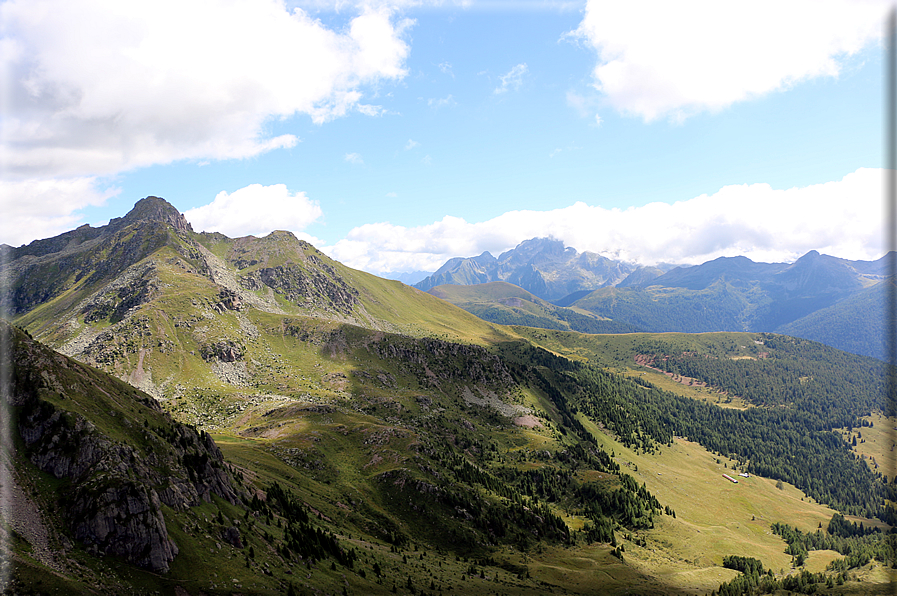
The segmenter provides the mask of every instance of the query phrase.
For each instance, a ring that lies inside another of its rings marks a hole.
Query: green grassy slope
[[[276,593],[294,586],[329,589],[348,581],[350,592],[383,593],[410,583],[418,590],[464,593],[544,593],[548,588],[593,594],[599,577],[602,593],[623,593],[635,586],[643,593],[705,593],[738,575],[721,567],[723,557],[732,554],[757,558],[777,573],[791,571],[783,540],[767,531],[772,522],[788,523],[809,532],[832,515],[788,483],[780,491],[773,480],[754,477],[733,487],[720,475],[740,464],[679,438],[650,452],[628,446],[595,419],[573,411],[519,365],[475,346],[384,333],[338,323],[292,317],[285,327],[283,315],[245,312],[269,350],[272,381],[257,388],[203,388],[166,404],[178,419],[201,414],[197,423],[214,432],[218,445],[242,482],[266,495],[275,481],[306,506],[318,526],[332,533],[344,550],[358,553],[351,563],[326,556],[309,567],[295,554],[283,557],[292,513],[281,505],[228,504],[219,500],[181,512],[166,511],[171,536],[181,550],[162,579],[84,553],[83,565],[115,581],[161,591],[202,586],[207,592],[235,586],[256,593]],[[530,330],[533,340],[563,351],[573,346],[597,360],[627,362],[638,342],[655,341],[736,357],[755,352],[747,334],[597,336]],[[619,473],[628,474],[676,514],[653,513],[649,526],[610,509],[616,546],[624,548],[622,560],[610,554],[615,547],[600,540],[591,542],[584,530],[594,523],[580,494],[584,486],[612,492],[620,486]],[[567,534],[552,534],[549,526],[532,535],[539,522],[511,506],[520,497],[531,511],[543,507],[563,521]],[[231,523],[240,521],[243,549],[224,544],[209,528],[219,531],[218,512]],[[610,461],[587,455],[590,435],[602,453],[614,455]],[[21,567],[21,582],[41,564],[32,560]],[[657,379],[669,377],[642,368]],[[208,571],[197,577],[197,565]]]
[[[131,586],[142,593],[286,593],[293,590],[362,593],[420,592],[538,594],[562,589],[572,593],[707,593],[739,574],[722,566],[725,555],[755,556],[780,577],[791,572],[785,541],[768,531],[771,523],[787,523],[809,533],[834,513],[817,500],[876,514],[864,500],[819,488],[846,482],[879,499],[881,486],[865,463],[851,467],[843,440],[824,429],[804,430],[789,452],[796,461],[811,461],[807,446],[824,445],[829,468],[852,471],[835,483],[820,474],[798,474],[770,444],[791,444],[786,431],[811,419],[789,416],[803,410],[825,424],[846,420],[855,425],[877,407],[871,363],[778,336],[747,333],[596,335],[490,324],[434,296],[345,267],[287,233],[238,240],[168,229],[163,243],[91,291],[71,288],[16,319],[42,340],[157,396],[171,417],[154,408],[145,411],[123,397],[154,404],[146,395],[67,360],[85,378],[96,378],[98,388],[71,393],[72,381],[40,385],[41,371],[33,375],[42,399],[87,418],[104,435],[144,454],[175,434],[176,421],[213,434],[232,472],[239,500],[216,498],[186,507],[161,506],[168,533],[179,549],[167,573],[151,574],[125,562],[91,554],[76,538],[71,566],[51,577],[74,590]],[[15,585],[32,585],[51,567],[39,557],[35,538],[9,532],[19,563]],[[45,496],[37,500],[44,511],[53,511],[62,487],[27,459],[17,463],[24,485]],[[744,365],[761,381],[791,389],[789,401],[741,391],[726,371]],[[774,438],[754,446],[776,466],[753,459],[741,443],[720,441],[720,428],[734,428],[731,438],[751,427]],[[770,473],[732,485],[721,474],[762,463]],[[872,590],[882,581],[875,559],[854,569]],[[815,394],[852,396],[853,409],[834,398],[826,414]],[[842,557],[812,551],[808,565]],[[223,539],[229,527],[238,528],[240,547]],[[45,522],[68,536],[64,518]],[[850,374],[820,368],[826,362],[843,365]],[[636,363],[639,354],[652,356],[651,368]],[[496,286],[493,296],[507,296],[508,288]],[[810,396],[795,393],[800,387],[815,388]]]
[[[575,331],[583,333],[624,333],[638,330],[631,325],[616,322],[581,309],[560,307],[539,298],[517,286],[504,282],[491,282],[486,284],[472,285],[443,285],[430,289],[429,293],[458,306],[484,320],[504,325],[519,325],[542,328]]]

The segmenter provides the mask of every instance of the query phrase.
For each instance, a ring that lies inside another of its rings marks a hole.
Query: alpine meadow
[[[451,596],[622,596],[891,595],[897,586],[897,209],[897,12],[891,0],[758,0],[751,3],[570,0],[0,0],[0,596]]]

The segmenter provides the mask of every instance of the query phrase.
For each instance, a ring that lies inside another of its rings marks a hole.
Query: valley
[[[7,252],[2,274],[5,304],[11,304],[12,325],[2,324],[9,383],[3,418],[12,422],[3,444],[12,466],[7,481],[33,505],[4,517],[2,575],[7,593],[322,594],[545,594],[708,594],[749,576],[723,565],[727,556],[757,559],[781,594],[804,572],[827,576],[814,589],[831,594],[889,593],[893,573],[894,457],[888,431],[897,425],[886,391],[884,363],[806,340],[767,332],[669,333],[590,333],[489,322],[426,292],[345,267],[287,232],[236,239],[194,232],[178,211],[152,196],[104,228],[79,230]],[[826,528],[836,514],[881,531],[845,540],[842,551],[810,548],[800,565],[772,524],[786,524],[807,535]],[[105,517],[102,498],[126,493],[144,505]],[[35,509],[50,537],[45,545],[16,516]],[[86,528],[74,513],[85,511],[98,521]],[[598,325],[605,320],[582,311],[570,311]],[[544,300],[535,316],[558,313]],[[507,301],[508,287],[492,286]]]

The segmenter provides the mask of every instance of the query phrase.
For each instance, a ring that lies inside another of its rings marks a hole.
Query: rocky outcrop
[[[226,288],[221,288],[219,292],[219,301],[216,305],[216,309],[220,314],[225,310],[240,311],[244,310],[245,305],[240,296],[233,290]]]
[[[108,224],[110,228],[117,229],[141,221],[156,221],[168,224],[180,231],[193,232],[192,226],[178,210],[164,199],[152,195],[138,201],[132,210],[122,218],[113,218]]]
[[[113,323],[121,321],[130,310],[150,301],[159,293],[159,282],[154,263],[146,263],[130,267],[112,283],[86,301],[80,309],[80,313],[84,316],[84,322],[89,323],[101,320],[108,320]]]
[[[333,268],[314,256],[307,258],[317,268],[306,268],[294,263],[258,269],[240,277],[240,284],[248,290],[256,291],[266,286],[271,288],[289,301],[303,306],[325,310],[333,310],[344,315],[351,315],[358,304],[358,290],[346,283]]]
[[[180,510],[210,500],[212,493],[234,504],[238,498],[220,452],[210,436],[170,420],[154,399],[106,376],[92,371],[15,331],[11,358],[14,373],[7,402],[15,408],[16,424],[28,457],[37,468],[66,482],[58,500],[72,536],[94,554],[119,556],[132,563],[156,572],[166,572],[179,549],[169,537],[162,511],[162,504]]]
[[[243,345],[231,340],[223,340],[203,346],[201,350],[201,354],[204,360],[208,361],[217,360],[223,362],[234,362],[242,360],[244,356],[245,349]]]

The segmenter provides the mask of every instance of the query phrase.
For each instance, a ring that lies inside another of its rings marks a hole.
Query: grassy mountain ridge
[[[653,332],[677,332],[698,333],[708,331],[748,331],[748,323],[745,319],[745,312],[752,306],[748,298],[729,283],[721,280],[705,288],[698,290],[661,286],[612,288],[605,288],[595,291],[573,303],[572,307],[604,316],[618,322],[628,323],[641,330]]]
[[[570,330],[586,333],[624,333],[639,330],[631,325],[618,323],[592,314],[587,311],[561,307],[541,299],[517,286],[506,282],[490,282],[476,285],[444,285],[435,287],[429,290],[430,294],[452,303],[484,320],[504,325],[519,325],[551,329]]]
[[[178,375],[194,384],[243,386],[254,370],[271,366],[265,341],[259,337],[257,324],[271,325],[267,316],[329,320],[418,336],[432,335],[467,342],[508,338],[509,333],[406,285],[347,268],[287,232],[275,232],[264,238],[231,239],[219,234],[197,234],[160,221],[127,217],[112,230],[105,230],[87,246],[42,255],[37,262],[29,255],[11,261],[4,271],[19,324],[50,345],[112,373],[162,398],[180,394]]]
[[[722,566],[726,555],[753,556],[784,580],[791,558],[781,537],[770,533],[770,523],[787,523],[810,533],[835,514],[821,500],[850,513],[875,514],[886,486],[867,462],[850,458],[851,446],[824,425],[854,424],[876,408],[874,371],[848,356],[824,351],[812,362],[830,360],[855,370],[856,410],[833,398],[830,412],[816,406],[824,400],[765,403],[751,394],[742,397],[726,375],[731,363],[756,363],[758,379],[779,379],[785,395],[800,390],[805,376],[827,378],[821,368],[784,376],[794,352],[815,353],[778,336],[745,333],[596,335],[489,324],[434,296],[345,267],[285,232],[239,239],[193,232],[177,222],[123,218],[113,233],[94,236],[80,253],[81,268],[59,276],[48,299],[15,319],[43,341],[157,396],[162,408],[150,397],[61,356],[46,356],[98,381],[82,417],[129,453],[156,442],[155,436],[180,446],[178,424],[194,425],[203,445],[209,432],[225,461],[215,468],[214,449],[172,462],[175,477],[208,466],[231,474],[233,492],[174,509],[163,501],[159,508],[171,546],[168,571],[154,576],[93,552],[63,519],[46,518],[74,545],[74,556],[50,549],[91,571],[61,571],[63,585],[85,591],[126,587],[138,593],[280,593],[342,590],[352,593],[627,593],[708,593],[739,574]],[[35,557],[40,540],[20,534],[11,538],[17,559],[16,586],[33,586],[50,564]],[[65,408],[82,402],[66,380],[52,396],[43,381],[57,373],[26,362],[40,399]],[[27,458],[18,458],[19,475],[44,498],[39,506],[49,511],[58,487]],[[883,580],[874,567],[891,556],[885,550],[850,571],[864,581],[845,584],[856,593],[878,589]],[[97,250],[141,258],[83,285],[100,267],[85,256]],[[664,371],[660,360],[683,368],[692,352],[716,366],[702,371],[701,384],[685,381],[686,371]],[[523,292],[501,283],[489,299],[529,301]],[[156,413],[136,415],[123,397],[107,401],[123,391]],[[750,469],[752,478],[734,486],[721,475]],[[35,255],[25,255],[5,271],[28,272]],[[635,362],[638,354],[653,355],[652,369]],[[805,470],[789,461],[827,461]],[[804,432],[792,451],[776,448]],[[172,213],[157,202],[151,216]],[[833,381],[829,390],[851,397]],[[43,253],[42,267],[57,253]],[[45,436],[69,436],[60,428]]]
[[[506,447],[526,445],[528,432],[549,439],[555,432],[524,430],[494,410],[523,413],[527,408],[513,402],[537,399],[537,393],[513,380],[520,373],[477,346],[378,334],[358,328],[345,328],[335,344],[346,351],[332,354],[338,363],[347,358],[356,363],[349,374],[331,374],[336,399],[290,400],[246,411],[220,442],[237,476],[254,479],[255,492],[245,493],[239,502],[215,505],[235,525],[212,524],[218,536],[230,527],[240,527],[224,551],[224,568],[231,568],[249,544],[257,554],[265,544],[283,551],[303,552],[291,533],[292,524],[306,523],[308,511],[269,487],[286,482],[313,510],[323,512],[324,526],[339,532],[338,544],[346,543],[347,530],[371,547],[400,546],[421,541],[435,549],[481,555],[492,561],[499,543],[527,550],[537,543],[562,545],[576,541],[550,500],[574,499],[579,482],[570,473],[583,467],[613,472],[618,467],[601,451],[583,450],[578,440],[559,441],[556,462],[546,465],[565,489],[547,500],[539,493],[546,480],[540,473],[538,486],[516,463],[503,464]],[[181,517],[159,508],[168,525],[164,567],[153,559],[146,566],[167,573],[164,586],[183,586],[189,572],[177,563],[200,555],[182,528],[205,528],[209,515],[190,510],[197,504],[190,502]],[[85,393],[86,403],[63,380],[56,400],[70,407],[88,403],[87,426],[102,418],[117,420],[128,407],[126,401],[112,408],[91,396],[128,392],[149,405],[154,402],[125,385],[57,356],[48,356],[96,379],[96,387]],[[331,556],[342,569],[355,569],[357,588],[370,592],[385,591],[376,570],[389,569],[389,578],[421,575],[407,564],[389,563],[381,556],[365,567],[356,567],[354,556],[343,547]],[[34,388],[44,402],[41,380],[47,378],[44,362],[20,358],[21,351],[51,353],[19,332],[13,344],[17,375],[26,380],[15,384],[14,396]],[[128,446],[154,436],[178,435],[153,419],[143,424],[130,410],[117,423],[137,433],[121,435],[106,423],[101,431],[116,436],[121,445],[110,463],[129,461]],[[539,593],[541,583],[520,576],[519,564],[497,562],[483,565],[520,593]],[[261,571],[277,580],[253,584],[262,592],[284,590],[289,563],[273,576],[267,573],[271,557],[260,570],[252,559],[260,555],[246,555],[246,568],[253,571],[236,573],[239,584]],[[633,510],[620,511],[620,522],[641,517],[642,495],[634,483],[620,488],[595,488],[599,494],[625,494]],[[101,566],[88,546],[67,558],[69,565]],[[333,577],[324,567],[312,585],[332,585]],[[456,582],[467,567],[445,561]],[[19,419],[34,419],[28,404],[19,400],[12,405],[25,408]],[[76,493],[103,491],[80,485],[77,474],[72,482]],[[247,497],[260,489],[268,496],[263,504]],[[139,517],[127,525],[140,531],[149,524]],[[60,463],[60,456],[42,458],[39,451],[31,460]],[[156,446],[142,456],[155,461],[162,446]],[[31,566],[29,562],[15,579],[24,582]],[[86,540],[75,528],[70,536],[79,544]],[[183,455],[187,471],[198,465]],[[68,444],[65,434],[52,429],[52,434]],[[88,585],[105,585],[97,577],[90,577]],[[253,534],[251,517],[259,520],[259,530]],[[46,482],[37,476],[30,481],[38,486]],[[205,590],[217,583],[208,576]],[[59,384],[52,376],[46,383],[52,387]],[[515,386],[516,396],[503,393]],[[152,486],[147,479],[135,487]],[[249,534],[242,526],[250,519]],[[573,446],[576,458],[566,453]]]

